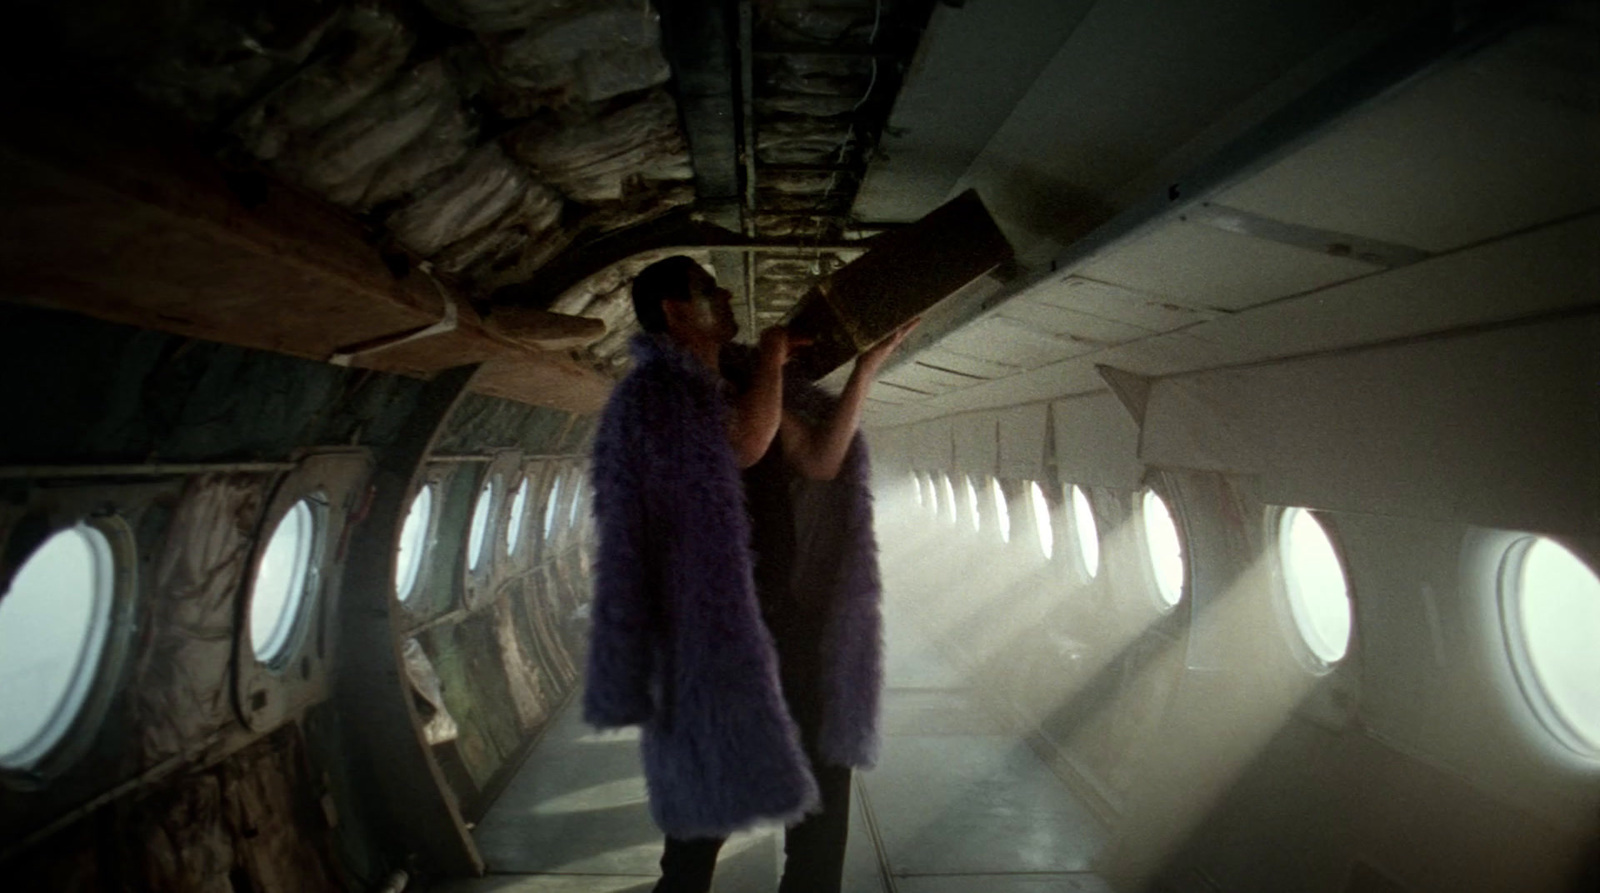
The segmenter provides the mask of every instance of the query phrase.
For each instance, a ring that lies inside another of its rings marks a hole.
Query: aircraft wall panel
[[[919,469],[949,469],[953,462],[951,419],[935,419],[917,425],[912,428],[914,441],[913,452],[915,466]]]
[[[1057,472],[1062,482],[1129,489],[1138,487],[1144,476],[1144,466],[1139,457],[1139,427],[1114,395],[1109,392],[1100,393],[1058,401],[1052,404]]]
[[[998,421],[996,413],[982,413],[955,417],[951,421],[954,440],[954,468],[970,474],[987,476],[996,474],[998,455]]]
[[[1546,531],[1594,532],[1600,523],[1600,396],[1593,386],[1600,376],[1600,314],[1460,336],[1247,368],[1201,373],[1156,381],[1149,396],[1142,455],[1146,463],[1260,475],[1263,500],[1272,503],[1471,522],[1491,526]]]
[[[1033,404],[1000,411],[999,416],[999,452],[998,469],[1000,476],[1030,480],[1043,479],[1046,461],[1048,412],[1047,404]]]

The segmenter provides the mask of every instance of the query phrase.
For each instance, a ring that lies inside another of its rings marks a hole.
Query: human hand
[[[794,336],[783,326],[771,326],[761,333],[758,344],[758,350],[762,361],[780,368],[789,361],[795,349],[810,344],[811,340]]]
[[[921,322],[921,317],[915,317],[899,327],[859,356],[856,362],[856,370],[862,374],[875,375],[882,365],[906,338]]]

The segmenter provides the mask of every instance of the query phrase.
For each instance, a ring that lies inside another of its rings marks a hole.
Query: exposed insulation
[[[337,119],[377,91],[398,72],[414,45],[415,38],[392,14],[377,8],[360,6],[351,8],[319,47],[319,55],[279,86],[253,104],[229,128],[245,149],[264,161],[277,158],[294,137],[311,133]]]
[[[455,91],[439,59],[417,65],[292,153],[289,161],[297,167],[297,179],[341,204],[354,204],[364,197],[378,168],[421,137],[436,122],[459,106]]]
[[[257,475],[217,475],[192,478],[172,517],[164,548],[155,567],[155,634],[136,671],[139,685],[133,690],[143,762],[148,765],[177,754],[234,721],[231,682],[235,624],[241,583],[245,578],[257,523],[264,505],[268,481]]]
[[[387,222],[401,243],[424,256],[431,256],[447,245],[478,232],[498,219],[522,199],[533,184],[524,170],[508,161],[497,145],[491,144],[474,153],[451,178],[390,217]]]
[[[661,52],[659,17],[651,6],[627,0],[586,4],[564,16],[544,20],[528,30],[487,39],[493,65],[509,83],[551,94],[592,102],[666,83],[672,72]]]
[[[493,33],[525,28],[543,19],[557,18],[583,6],[582,0],[423,0],[424,5],[442,20],[456,26],[480,32]]]
[[[666,92],[657,91],[636,102],[579,123],[568,124],[542,120],[526,126],[508,139],[509,152],[574,200],[593,203],[621,200],[627,192],[646,188],[647,183],[662,181],[687,181],[694,176],[687,145],[679,129],[676,105]]]

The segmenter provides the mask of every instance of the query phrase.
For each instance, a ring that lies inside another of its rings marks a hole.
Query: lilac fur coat
[[[723,836],[767,818],[791,823],[817,807],[817,787],[780,687],[777,657],[755,593],[742,479],[726,430],[727,403],[720,378],[663,336],[640,335],[631,344],[637,367],[615,388],[594,441],[592,474],[598,541],[592,634],[583,704],[585,721],[602,728],[642,724],[641,749],[654,820],[666,833],[681,838]],[[822,761],[867,768],[876,758],[878,705],[882,680],[879,584],[864,441],[858,436],[836,481],[799,484],[796,494],[796,586],[809,586],[829,612],[823,633],[823,717],[815,745]],[[803,414],[821,415],[832,399],[811,385],[786,383],[785,406]]]

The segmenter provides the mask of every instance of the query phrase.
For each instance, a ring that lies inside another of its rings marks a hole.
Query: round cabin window
[[[1337,663],[1347,653],[1352,627],[1352,611],[1347,578],[1332,541],[1319,521],[1306,509],[1292,508],[1283,512],[1278,525],[1278,548],[1285,586],[1284,590],[1293,624],[1317,666],[1325,667]]]
[[[100,530],[82,524],[55,533],[33,552],[19,568],[8,590],[0,595],[0,717],[0,766],[11,769],[31,769],[60,743],[82,711],[93,686],[110,631],[116,575],[111,544]]]
[[[1049,560],[1053,554],[1053,531],[1050,516],[1050,507],[1038,482],[1030,482],[1030,502],[1040,549],[1045,558]]]
[[[418,490],[413,498],[402,526],[396,554],[396,594],[403,603],[409,602],[417,593],[417,586],[429,536],[433,511],[434,484],[427,484]]]
[[[1009,542],[1011,527],[1008,504],[1003,488],[998,479],[991,479],[990,486],[995,512],[998,522],[1000,537],[1003,542]]]
[[[1600,629],[1600,576],[1578,556],[1552,539],[1528,536],[1515,542],[1506,554],[1501,571],[1501,610],[1514,672],[1526,699],[1548,731],[1569,748],[1589,758],[1600,758],[1600,649],[1596,643],[1596,631]]]
[[[486,552],[492,526],[492,512],[495,501],[495,493],[500,479],[496,476],[485,481],[480,489],[475,505],[469,529],[468,571],[476,573],[481,566]]]
[[[574,481],[570,491],[570,503],[567,521],[569,529],[576,529],[581,513],[582,501],[585,494],[585,480],[581,475]]]
[[[257,566],[251,590],[249,616],[252,650],[259,661],[270,664],[278,662],[288,651],[314,579],[313,554],[319,533],[318,516],[309,499],[302,499],[294,504],[279,520],[268,538],[268,543]]]
[[[526,507],[527,494],[531,486],[528,479],[525,475],[520,480],[512,496],[505,539],[507,554],[516,555],[520,549],[522,532]]]
[[[1091,580],[1097,576],[1099,566],[1100,548],[1098,531],[1092,506],[1087,494],[1080,486],[1074,485],[1070,488],[1073,513],[1073,530],[1084,572]]]
[[[1156,593],[1162,607],[1167,610],[1175,607],[1181,599],[1185,582],[1185,567],[1181,540],[1175,520],[1166,502],[1153,490],[1146,490],[1142,504],[1143,527],[1148,566],[1154,578]]]
[[[543,523],[543,535],[547,540],[554,534],[554,525],[562,489],[563,475],[558,473],[547,497],[546,508]]]

